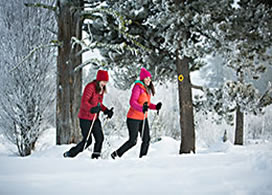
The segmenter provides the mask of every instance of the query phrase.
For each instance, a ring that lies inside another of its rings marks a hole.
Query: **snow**
[[[238,4],[240,0],[234,0],[233,4],[231,5],[233,9],[234,8],[236,9],[240,8],[239,4]]]
[[[67,145],[55,146],[55,129],[50,129],[42,135],[37,144],[36,150],[31,156],[23,158],[18,156],[10,151],[15,150],[14,146],[8,145],[3,136],[0,136],[0,195],[25,194],[29,195],[36,194],[97,194],[101,195],[108,194],[142,194],[189,194],[204,194],[259,195],[270,195],[272,190],[272,142],[264,142],[257,144],[250,144],[243,146],[235,146],[230,142],[221,143],[221,142],[216,143],[208,148],[198,148],[196,154],[187,154],[179,155],[178,152],[180,142],[168,137],[162,137],[161,141],[151,144],[148,156],[138,159],[139,147],[139,143],[121,158],[114,160],[107,157],[103,159],[95,160],[90,159],[91,151],[86,150],[75,158],[71,159],[64,159],[61,154],[73,145]],[[109,139],[114,141],[112,148],[103,148],[112,151],[128,138],[120,138],[118,139]]]

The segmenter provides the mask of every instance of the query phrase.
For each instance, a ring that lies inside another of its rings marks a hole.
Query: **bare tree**
[[[30,155],[35,146],[37,139],[44,129],[48,115],[53,114],[55,110],[47,112],[55,98],[55,89],[53,84],[55,79],[54,59],[55,53],[55,49],[40,49],[22,63],[24,68],[13,69],[15,65],[22,61],[23,58],[32,51],[35,46],[46,43],[53,39],[55,35],[47,29],[48,25],[54,20],[54,16],[47,11],[43,11],[35,9],[30,9],[24,6],[23,2],[19,0],[14,0],[1,5],[1,43],[0,47],[1,69],[0,73],[1,85],[0,105],[1,109],[0,116],[0,121],[2,129],[9,140],[17,146],[19,154],[22,156]],[[44,0],[43,2],[51,3],[51,0]]]

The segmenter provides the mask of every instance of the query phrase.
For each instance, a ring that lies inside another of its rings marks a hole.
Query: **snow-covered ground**
[[[104,159],[94,160],[90,159],[91,151],[86,151],[80,154],[75,159],[64,159],[61,154],[73,145],[66,145],[58,146],[54,145],[55,136],[52,128],[44,134],[38,142],[36,151],[29,157],[22,158],[17,156],[11,152],[15,148],[3,142],[3,137],[0,137],[0,195],[18,194],[22,195],[43,194],[49,195],[54,194],[82,194],[103,195],[105,194],[116,195],[122,194],[127,195],[160,194],[179,195],[186,194],[190,195],[194,194],[207,195],[213,194],[246,195],[272,195],[272,142],[266,142],[241,146],[234,146],[229,142],[216,144],[208,148],[198,148],[197,154],[178,155],[179,143],[171,138],[167,137],[163,137],[161,141],[151,144],[149,153],[147,157],[141,159],[137,158],[139,150],[139,141],[137,146],[124,155],[121,159],[113,160],[104,155]],[[108,150],[103,154],[107,154],[118,147],[125,139],[116,139],[112,144],[112,148],[104,148]]]

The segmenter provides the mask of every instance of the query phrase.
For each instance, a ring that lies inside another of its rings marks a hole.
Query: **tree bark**
[[[59,9],[58,18],[58,40],[63,44],[58,48],[57,67],[57,90],[56,113],[56,118],[57,144],[63,144],[76,143],[81,139],[81,135],[79,127],[79,122],[77,116],[79,110],[80,104],[80,100],[82,88],[82,74],[81,70],[74,73],[74,67],[79,64],[81,64],[81,55],[76,56],[76,53],[81,49],[78,45],[72,48],[71,42],[71,38],[74,36],[81,40],[82,34],[82,21],[80,17],[80,12],[83,5],[83,0],[64,1],[63,1],[58,1],[57,5]]]
[[[244,119],[244,115],[241,111],[239,106],[238,105],[236,112],[236,121],[235,136],[235,140],[234,144],[237,145],[243,145],[243,133]]]
[[[181,73],[184,77],[183,81],[178,81],[179,97],[180,115],[181,137],[180,154],[185,153],[189,153],[194,152],[195,154],[195,139],[194,118],[193,110],[192,97],[192,91],[190,78],[189,63],[191,59],[187,57],[180,59],[177,54],[177,60],[176,65],[178,77]]]
[[[181,46],[179,43],[179,48],[176,52],[176,63],[177,75],[178,77],[182,74],[184,78],[182,81],[178,81],[179,102],[180,110],[180,117],[181,137],[180,154],[185,153],[189,153],[194,152],[195,154],[195,136],[194,121],[194,117],[192,99],[192,85],[190,80],[190,76],[189,61],[190,63],[191,59],[185,56],[181,60],[178,53],[181,48]],[[174,1],[177,6],[183,5],[184,7],[185,2],[189,2],[189,0],[176,0]],[[188,33],[184,36],[190,37],[190,32],[186,32]]]

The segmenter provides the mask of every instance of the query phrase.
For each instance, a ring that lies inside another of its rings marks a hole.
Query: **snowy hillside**
[[[212,194],[263,195],[267,195],[271,194],[272,188],[272,143],[266,143],[254,144],[243,146],[234,146],[229,142],[216,144],[208,148],[198,148],[197,154],[178,155],[179,142],[167,137],[163,137],[162,140],[151,145],[149,153],[147,157],[140,159],[138,158],[139,148],[139,144],[127,153],[121,159],[113,160],[106,156],[104,159],[94,160],[90,159],[91,151],[86,151],[80,154],[75,159],[64,159],[61,154],[72,146],[70,145],[54,146],[55,138],[54,129],[50,129],[41,138],[38,142],[36,151],[29,157],[22,158],[17,156],[12,153],[13,148],[5,143],[0,145],[0,195],[12,195],[19,194],[23,195],[40,194],[91,194],[95,195],[114,194],[119,195],[124,194],[178,194],[202,194]],[[115,140],[111,149],[105,148],[110,152],[118,147],[125,139],[120,140]],[[2,136],[0,143],[4,142]]]

